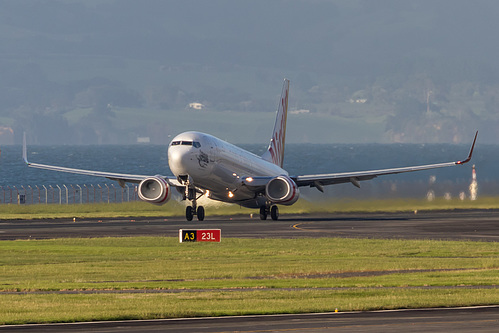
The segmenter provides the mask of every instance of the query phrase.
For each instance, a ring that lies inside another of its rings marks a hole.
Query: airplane
[[[269,214],[273,221],[279,218],[278,205],[292,205],[300,198],[299,187],[309,186],[324,193],[324,186],[343,183],[350,183],[360,188],[360,182],[373,179],[379,176],[454,166],[463,165],[471,160],[478,133],[476,132],[468,157],[461,161],[374,170],[308,175],[290,175],[283,167],[290,80],[285,79],[280,97],[273,130],[269,145],[263,155],[259,156],[208,134],[192,131],[182,133],[173,138],[168,147],[168,164],[174,176],[125,174],[78,169],[29,162],[27,158],[26,136],[24,134],[23,151],[23,158],[28,167],[101,177],[117,181],[123,188],[127,182],[138,184],[138,195],[141,200],[158,205],[165,204],[171,197],[172,187],[182,194],[182,199],[191,202],[186,206],[185,217],[190,222],[196,215],[199,222],[205,219],[205,208],[196,203],[203,195],[211,199],[260,210],[260,220],[266,220]]]

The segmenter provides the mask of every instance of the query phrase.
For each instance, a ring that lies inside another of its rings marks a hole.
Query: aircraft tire
[[[271,208],[270,213],[272,220],[276,221],[277,220],[278,220],[279,215],[279,211],[277,206],[275,205],[274,204]]]
[[[260,207],[260,219],[262,220],[266,220],[267,218],[267,210],[265,206],[261,206],[263,207]]]
[[[205,217],[205,211],[203,206],[199,206],[197,209],[197,217],[199,221],[203,221]]]
[[[193,215],[193,208],[191,206],[187,206],[186,209],[186,217],[187,221],[192,221],[193,217],[194,213]]]

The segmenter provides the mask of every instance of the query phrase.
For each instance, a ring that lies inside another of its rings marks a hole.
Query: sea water
[[[432,144],[288,144],[285,149],[284,168],[292,175],[316,174],[367,170],[409,166],[462,160],[466,158],[469,152],[470,145]],[[303,194],[314,198],[322,196],[383,197],[421,197],[431,190],[457,196],[463,193],[467,194],[472,175],[472,166],[476,164],[476,170],[480,194],[485,195],[499,195],[499,176],[497,169],[499,162],[499,145],[477,145],[472,160],[469,164],[452,167],[394,175],[382,176],[369,181],[361,182],[361,189],[348,184],[326,186],[326,194],[321,194],[315,189],[301,189]],[[147,175],[173,175],[168,167],[167,154],[167,145],[140,145],[88,145],[28,146],[28,159],[32,162],[90,170]],[[70,185],[79,186],[102,185],[117,186],[116,182],[103,178],[28,168],[22,159],[22,146],[0,146],[0,190],[7,188],[41,187]],[[262,155],[267,145],[247,144],[240,146],[258,155]]]

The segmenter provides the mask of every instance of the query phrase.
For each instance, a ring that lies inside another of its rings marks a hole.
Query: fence
[[[119,203],[139,200],[136,185],[125,185],[125,187],[117,187],[112,184],[82,185],[77,184],[73,185],[64,185],[34,186],[22,186],[18,187],[14,186],[0,186],[0,204],[72,204],[95,203]]]
[[[138,185],[126,185],[122,188],[116,184],[102,184],[80,185],[76,184],[72,185],[24,186],[0,186],[0,204],[72,204],[95,203],[117,203],[135,201],[141,201],[138,197]],[[348,184],[341,187],[335,186],[327,187],[326,193],[320,193],[314,190],[309,190],[305,196],[310,200],[324,200],[329,197],[370,198],[425,198],[430,191],[437,197],[445,197],[448,193],[453,197],[460,197],[462,192],[468,198],[469,181],[462,181],[436,183],[431,185],[426,182],[396,182],[392,181],[362,182],[362,191]],[[479,195],[499,196],[499,182],[487,180],[479,183]]]

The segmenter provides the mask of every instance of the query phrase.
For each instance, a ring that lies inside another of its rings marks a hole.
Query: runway
[[[243,332],[247,333],[264,332],[303,332],[324,333],[329,332],[342,333],[361,332],[378,333],[403,332],[408,333],[435,332],[470,333],[495,333],[499,324],[499,307],[487,307],[458,308],[448,309],[430,309],[387,311],[312,314],[280,315],[206,318],[177,319],[134,321],[108,322],[98,322],[63,324],[9,326],[0,326],[0,331],[19,332],[92,332],[96,333],[101,332],[111,333],[116,332],[168,332],[183,333],[198,332],[202,333]]]
[[[151,236],[178,237],[178,229],[201,229],[216,228],[222,230],[222,239],[230,237],[253,238],[288,238],[325,237],[459,240],[499,242],[499,210],[473,210],[408,213],[373,213],[290,215],[282,215],[279,221],[264,221],[246,216],[208,216],[204,222],[186,222],[183,217],[165,218],[74,219],[0,221],[0,240],[41,239],[67,237],[110,237]],[[72,332],[77,331],[108,332],[303,332],[409,332],[496,332],[499,325],[499,306],[450,309],[424,309],[416,310],[313,314],[182,319],[42,325],[0,326],[0,331]]]
[[[499,241],[499,210],[473,210],[471,211],[451,211],[411,213],[372,213],[289,215],[282,215],[278,221],[267,220],[262,222],[258,217],[242,216],[208,216],[204,222],[195,221],[187,222],[183,217],[165,218],[135,218],[89,219],[21,220],[0,221],[0,240],[29,239],[41,239],[67,237],[110,237],[151,236],[178,237],[178,229],[199,229],[214,228],[222,230],[222,237],[255,238],[279,238],[330,237],[404,239],[431,239],[446,240]]]

